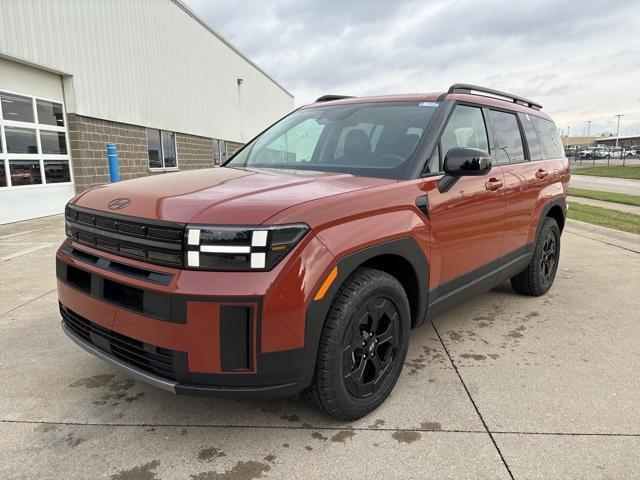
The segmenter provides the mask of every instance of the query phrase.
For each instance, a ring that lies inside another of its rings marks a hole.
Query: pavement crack
[[[497,452],[511,479],[515,480],[513,474],[502,453],[492,433],[489,429],[485,421],[468,388],[465,383],[442,338],[433,320],[431,323],[440,342],[453,368],[461,383],[479,418],[491,440]]]
[[[57,290],[54,288],[30,300],[5,312],[0,314],[0,318],[5,316],[21,308],[50,294],[55,291]]]
[[[346,429],[342,426],[322,426],[254,425],[212,424],[193,424],[181,423],[169,424],[147,423],[107,423],[40,421],[0,419],[0,423],[51,426],[107,427],[108,428],[119,427],[142,428],[205,428],[220,429],[224,428],[237,429],[245,428],[250,429],[291,430],[324,431],[341,431]],[[392,427],[349,427],[348,431],[361,432],[416,432],[452,434],[450,433],[480,434],[485,435],[488,430],[450,429],[435,429],[427,427],[414,428]],[[583,436],[606,437],[640,437],[640,433],[569,432],[546,432],[524,431],[490,430],[490,434],[505,435],[572,436],[577,437]]]

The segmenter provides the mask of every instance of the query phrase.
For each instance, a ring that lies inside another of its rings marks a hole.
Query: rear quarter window
[[[545,159],[559,158],[564,156],[564,151],[556,125],[551,121],[538,117],[532,116],[533,123],[539,135],[543,154]]]

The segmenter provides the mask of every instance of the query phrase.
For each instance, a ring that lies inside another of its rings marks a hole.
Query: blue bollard
[[[110,182],[117,182],[120,180],[118,160],[117,154],[116,145],[112,143],[107,143],[107,152],[109,172],[110,178]]]

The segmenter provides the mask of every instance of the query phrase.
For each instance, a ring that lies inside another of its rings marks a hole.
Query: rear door
[[[430,232],[433,243],[430,285],[438,288],[431,293],[436,297],[446,295],[460,287],[476,280],[497,268],[497,261],[502,251],[505,206],[502,167],[494,165],[488,175],[460,177],[449,190],[442,192],[436,188],[429,191]],[[490,141],[482,107],[457,104],[441,136],[436,153],[429,163],[428,168],[431,173],[442,169],[443,161],[449,149],[457,147],[477,148],[484,151],[490,151]]]
[[[504,175],[504,192],[506,203],[502,264],[506,263],[527,252],[530,247],[527,243],[531,222],[531,218],[548,174],[540,143],[530,116],[519,114],[506,110],[489,109],[488,114],[493,134],[497,162],[502,168]]]

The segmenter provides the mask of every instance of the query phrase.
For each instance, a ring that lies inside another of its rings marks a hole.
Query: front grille
[[[60,304],[60,310],[65,325],[77,335],[87,342],[109,353],[128,364],[146,372],[172,380],[176,380],[174,364],[174,351],[148,344],[107,329],[95,324]]]
[[[179,267],[183,267],[183,244],[185,225],[171,222],[147,220],[101,212],[68,205],[65,212],[67,236],[79,243],[101,250],[127,257],[151,263]]]

